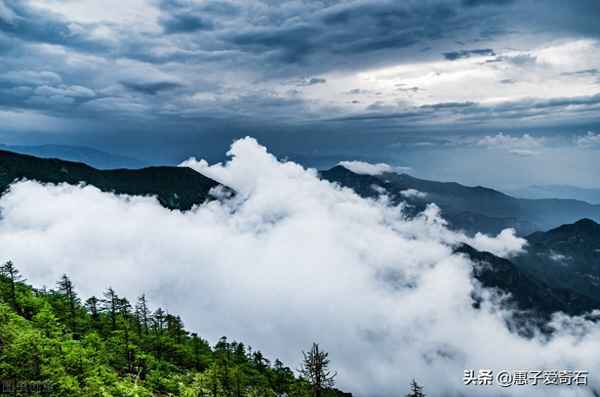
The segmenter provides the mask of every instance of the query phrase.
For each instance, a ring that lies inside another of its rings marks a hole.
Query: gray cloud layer
[[[0,140],[10,143],[82,143],[169,163],[197,151],[218,153],[235,137],[247,134],[259,135],[285,155],[302,154],[322,155],[340,140],[355,142],[359,148],[366,132],[373,134],[371,142],[385,145],[391,141],[410,141],[417,132],[440,140],[455,133],[492,134],[513,129],[535,128],[575,135],[599,129],[598,65],[599,13],[596,1],[565,2],[428,0],[424,1],[341,1],[307,2],[291,0],[287,2],[218,0],[203,1],[151,0],[124,3],[119,12],[111,12],[110,7],[92,8],[82,17],[74,2],[0,0]],[[88,0],[87,6],[101,4]],[[572,65],[564,60],[579,60]]]

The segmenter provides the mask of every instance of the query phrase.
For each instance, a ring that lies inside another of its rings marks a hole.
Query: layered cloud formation
[[[342,141],[353,142],[364,131],[380,133],[369,137],[368,143],[381,146],[398,141],[410,144],[417,137],[438,138],[465,132],[476,135],[529,128],[572,136],[598,128],[600,59],[599,11],[595,0],[582,0],[577,2],[520,0],[508,1],[419,0],[394,1],[334,0],[325,2],[250,0],[14,0],[0,0],[0,140],[10,143],[74,141],[152,159],[178,161],[190,146],[198,151],[233,130],[239,135],[255,132],[257,124],[265,131],[292,132],[303,137],[285,147],[288,151],[307,152]],[[167,143],[168,131],[177,131],[177,138]],[[165,154],[164,147],[169,146],[177,155]],[[275,142],[279,134],[264,133]],[[311,135],[326,130],[328,137]],[[146,153],[140,147],[151,147]]]
[[[33,284],[51,286],[62,273],[70,274],[82,295],[99,294],[108,284],[131,299],[145,291],[154,303],[182,315],[188,326],[213,341],[223,335],[247,342],[271,356],[278,356],[295,368],[300,362],[299,351],[317,340],[331,353],[332,365],[339,371],[339,386],[360,395],[396,396],[414,376],[425,385],[429,395],[483,396],[501,392],[495,387],[464,387],[462,371],[469,368],[514,369],[585,369],[596,375],[600,369],[597,358],[600,351],[600,328],[584,320],[556,317],[557,333],[548,339],[540,335],[528,340],[507,330],[512,312],[498,304],[499,297],[491,291],[482,291],[471,275],[472,264],[464,257],[451,254],[453,245],[463,241],[506,257],[524,248],[524,241],[507,230],[495,238],[480,235],[471,240],[446,228],[435,204],[415,219],[405,219],[401,206],[392,208],[384,200],[364,200],[351,191],[318,179],[316,171],[291,162],[280,162],[250,137],[233,143],[228,163],[211,165],[204,161],[189,160],[186,165],[239,191],[235,198],[207,203],[185,213],[165,209],[152,197],[115,196],[90,186],[46,185],[25,181],[17,183],[0,200],[0,232],[1,260],[12,259]],[[587,388],[511,388],[503,390],[504,395],[524,396],[591,396]],[[472,293],[486,297],[480,310],[472,308]]]

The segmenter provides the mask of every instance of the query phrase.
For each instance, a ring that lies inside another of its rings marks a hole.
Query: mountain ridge
[[[583,218],[589,218],[600,221],[600,205],[593,205],[582,201],[570,199],[522,199],[513,197],[494,189],[481,186],[467,186],[454,182],[440,182],[421,179],[405,174],[399,174],[388,172],[377,175],[367,175],[355,173],[344,167],[339,165],[327,170],[320,170],[321,178],[353,189],[362,197],[377,198],[383,188],[393,203],[406,202],[412,206],[409,211],[418,212],[423,210],[427,203],[434,203],[442,209],[443,216],[448,220],[452,228],[463,230],[472,234],[479,232],[495,234],[506,228],[515,228],[520,235],[527,235],[539,230],[548,230],[563,224],[571,223]],[[407,197],[406,191],[412,189],[423,194]]]
[[[126,169],[100,170],[83,163],[56,159],[46,159],[33,156],[0,150],[0,192],[4,192],[15,180],[26,179],[46,183],[61,183],[78,184],[82,182],[96,187],[102,191],[133,195],[149,195],[156,196],[160,204],[170,209],[188,210],[208,199],[214,198],[211,194],[212,189],[220,186],[230,193],[234,193],[231,189],[187,167],[156,166],[137,169]]]
[[[0,150],[4,150],[16,153],[34,156],[41,158],[50,158],[69,161],[81,162],[99,169],[112,169],[127,168],[131,169],[142,168],[149,165],[147,163],[138,159],[127,156],[111,153],[85,146],[64,145],[56,144],[30,145],[12,145],[0,144]]]
[[[528,272],[551,286],[570,289],[584,295],[594,298],[599,296],[600,286],[600,224],[590,219],[582,219],[574,223],[563,225],[545,232],[536,232],[526,237],[528,244],[526,252],[513,258],[514,263],[522,270]]]

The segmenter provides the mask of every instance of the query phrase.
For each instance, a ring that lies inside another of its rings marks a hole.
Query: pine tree
[[[60,292],[64,298],[66,302],[67,306],[67,315],[68,323],[73,333],[77,336],[77,313],[76,308],[80,303],[80,301],[76,294],[74,290],[74,286],[72,282],[66,274],[63,275],[57,284]]]
[[[181,343],[183,337],[188,334],[184,331],[184,326],[180,316],[174,316],[170,314],[167,314],[165,319],[167,324],[167,331],[170,337],[176,340],[177,343]]]
[[[329,364],[328,353],[319,350],[319,346],[317,343],[313,343],[311,350],[307,353],[303,352],[304,359],[302,368],[299,370],[302,377],[306,379],[309,383],[311,385],[313,397],[321,397],[323,389],[332,388],[335,384],[336,373],[329,370]]]
[[[290,379],[293,379],[293,372],[289,367],[285,367],[283,363],[278,359],[276,359],[273,366],[273,374],[271,378],[271,385],[276,394],[280,396],[284,394],[288,394],[290,386]]]
[[[119,297],[112,288],[113,287],[109,287],[104,293],[104,298],[102,301],[103,305],[103,309],[107,312],[110,318],[111,322],[111,329],[114,331],[117,327],[117,318],[119,302]]]
[[[150,312],[148,308],[146,298],[144,293],[138,299],[136,304],[135,309],[136,316],[138,320],[138,331],[141,335],[141,331],[143,330],[144,334],[148,335],[149,324],[149,320]]]
[[[406,395],[406,397],[424,397],[426,396],[423,391],[423,386],[419,385],[416,381],[417,380],[413,379],[410,385],[410,390],[409,394]]]
[[[257,351],[252,354],[252,361],[256,369],[260,372],[265,372],[267,368],[268,368],[270,364],[269,360],[265,358],[261,351]]]
[[[163,334],[165,319],[165,313],[162,308],[158,308],[154,313],[152,317],[152,321],[154,332],[154,340],[155,352],[159,360],[162,356],[163,352]]]
[[[129,327],[131,312],[131,305],[126,298],[118,298],[117,301],[118,308],[121,319],[123,333],[124,353],[126,358],[127,364],[127,372],[131,373],[133,369],[133,353],[129,345],[130,339]]]
[[[215,355],[215,360],[217,376],[226,394],[230,394],[232,388],[231,375],[231,345],[228,341],[226,337],[221,337],[215,345],[214,351]]]
[[[198,371],[202,371],[207,368],[204,364],[202,354],[205,351],[210,351],[210,348],[206,344],[196,333],[191,333],[191,342],[192,360],[194,368]]]
[[[14,265],[12,261],[8,261],[0,267],[0,275],[7,281],[8,285],[8,301],[14,310],[20,313],[17,301],[16,287],[17,283],[24,281],[16,267]]]
[[[98,327],[100,318],[99,314],[98,307],[99,300],[94,296],[93,296],[86,300],[85,305],[91,316],[92,323],[92,327],[95,329],[99,328]]]

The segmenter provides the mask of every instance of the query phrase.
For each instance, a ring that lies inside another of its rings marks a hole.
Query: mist
[[[302,351],[315,341],[330,353],[339,387],[361,396],[395,396],[403,393],[412,377],[424,384],[428,395],[453,396],[513,395],[593,396],[591,389],[581,387],[519,386],[503,389],[492,386],[463,386],[464,369],[582,369],[594,374],[600,371],[600,327],[588,321],[557,314],[552,324],[557,330],[550,339],[540,334],[529,339],[510,332],[506,324],[513,314],[496,291],[483,291],[472,275],[473,264],[464,256],[453,254],[453,245],[464,242],[507,258],[527,248],[526,242],[509,229],[494,237],[479,234],[473,238],[449,230],[434,202],[417,218],[406,218],[403,205],[391,206],[384,195],[377,200],[363,199],[350,190],[319,179],[316,171],[291,162],[281,162],[250,137],[232,143],[228,163],[211,165],[203,160],[190,159],[182,164],[237,190],[235,197],[207,202],[187,212],[164,209],[154,197],[134,197],[104,193],[92,186],[45,185],[30,181],[16,182],[0,200],[0,260],[13,260],[31,284],[52,287],[64,272],[71,276],[81,296],[99,295],[109,285],[130,299],[146,292],[152,304],[181,315],[187,326],[213,342],[223,335],[242,341],[297,369]],[[479,309],[473,308],[473,292],[486,298]]]

